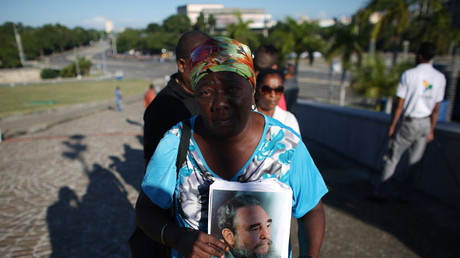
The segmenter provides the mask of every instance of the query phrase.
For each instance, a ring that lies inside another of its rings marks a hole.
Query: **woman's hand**
[[[186,257],[225,257],[225,252],[229,252],[229,247],[221,240],[213,236],[200,231],[193,230],[188,230],[183,232],[179,238],[181,240],[178,244],[178,251]]]

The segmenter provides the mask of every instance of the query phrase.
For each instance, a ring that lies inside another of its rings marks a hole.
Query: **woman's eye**
[[[228,90],[229,93],[236,93],[238,91],[238,87],[230,87]]]
[[[211,95],[212,93],[212,91],[210,90],[201,90],[199,95],[202,97],[206,97]]]

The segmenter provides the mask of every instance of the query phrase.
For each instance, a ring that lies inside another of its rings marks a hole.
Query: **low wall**
[[[390,115],[382,113],[317,103],[304,100],[299,100],[296,110],[296,115],[304,138],[317,142],[351,159],[375,170],[379,170],[382,153],[386,144],[386,136],[390,119]],[[435,141],[429,143],[421,163],[421,170],[415,177],[413,182],[416,188],[433,196],[448,204],[460,207],[460,124],[452,123],[438,122],[435,131]],[[403,167],[398,166],[399,171]]]
[[[39,81],[41,80],[40,75],[40,69],[32,68],[19,68],[15,69],[0,69],[0,83],[18,83],[32,81]]]

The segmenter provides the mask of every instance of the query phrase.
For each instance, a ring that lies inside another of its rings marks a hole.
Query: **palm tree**
[[[297,69],[302,53],[307,52],[309,57],[310,65],[313,65],[314,59],[314,51],[322,52],[326,43],[319,35],[320,28],[318,24],[311,22],[303,21],[305,22],[300,23],[288,16],[285,23],[279,25],[271,35],[271,40],[280,51],[285,58],[289,53],[293,52],[296,54],[295,61],[295,65]]]
[[[254,22],[251,20],[245,22],[243,21],[240,13],[233,14],[237,17],[238,21],[239,22],[235,24],[231,24],[227,25],[227,32],[229,37],[246,44],[252,49],[256,48],[254,47],[258,45],[259,45],[259,40],[257,36],[252,32],[250,28],[250,24]]]
[[[326,59],[330,65],[333,58],[339,56],[341,60],[342,64],[342,73],[340,87],[340,105],[343,106],[344,104],[344,89],[347,71],[351,66],[352,56],[356,54],[358,66],[360,66],[363,52],[362,48],[359,44],[360,40],[359,30],[357,25],[353,23],[346,25],[337,23],[334,29],[335,35],[326,53]]]
[[[376,49],[376,43],[377,37],[380,31],[381,23],[377,23],[379,19],[379,13],[373,11],[369,9],[363,8],[357,11],[357,13],[353,15],[353,20],[358,27],[361,40],[360,45],[365,46],[369,38],[368,46],[369,44],[368,51],[370,55],[374,55]]]
[[[387,99],[385,107],[380,107],[388,114],[391,110],[392,98],[395,94],[399,80],[403,71],[414,66],[414,63],[409,61],[399,63],[396,65],[389,68],[386,66],[385,61],[380,55],[376,55],[374,56],[367,56],[362,66],[354,66],[352,70],[353,77],[352,82],[352,86],[357,93],[368,99],[378,100],[381,99]]]
[[[209,27],[209,31],[212,36],[215,32],[214,29],[215,31],[216,21],[217,23],[216,19],[213,14],[210,14],[207,19],[207,20]]]
[[[378,26],[379,30],[386,31],[390,31],[391,29],[393,35],[392,39],[393,43],[393,64],[396,64],[398,54],[399,50],[398,49],[400,45],[404,31],[409,27],[411,20],[411,8],[414,4],[418,3],[418,0],[371,0],[366,8],[375,11],[382,12],[383,15],[381,19],[377,22],[376,26]]]
[[[414,45],[418,45],[424,41],[431,41],[436,44],[438,51],[443,54],[452,54],[452,46],[460,41],[460,31],[452,26],[452,18],[449,12],[447,11],[439,0],[431,0],[433,1],[428,1],[424,12],[420,12],[414,21],[413,26],[411,26],[409,31],[414,31],[413,40]]]

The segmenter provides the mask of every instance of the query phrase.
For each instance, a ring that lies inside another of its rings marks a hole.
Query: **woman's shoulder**
[[[281,131],[283,135],[283,138],[297,143],[301,141],[301,139],[297,132],[290,127],[290,126],[285,124],[285,122],[275,118],[263,115],[265,116],[265,117],[267,129],[266,132],[266,139],[270,139],[269,138],[279,134],[280,134]]]
[[[195,116],[190,118],[179,122],[170,129],[165,133],[164,137],[180,137],[182,132],[184,128],[184,126],[186,126],[190,127],[191,131],[193,131],[195,122],[197,116]],[[187,123],[187,125],[183,125],[186,123]]]
[[[286,119],[296,119],[294,115],[290,112],[286,110],[281,109],[281,108],[277,106],[275,107],[274,118],[277,119],[277,118],[275,117],[278,117]],[[278,119],[278,120],[282,120],[280,119]]]
[[[296,118],[291,112],[287,111],[284,110],[278,107],[276,107],[275,110],[275,112],[273,116],[274,119],[278,120],[282,123],[293,129],[297,134],[300,134],[300,131],[297,119]]]

